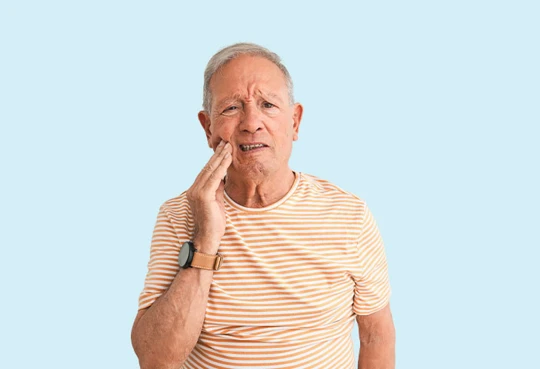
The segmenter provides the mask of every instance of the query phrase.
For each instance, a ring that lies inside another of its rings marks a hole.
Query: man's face
[[[229,169],[244,174],[267,174],[288,168],[288,162],[292,149],[292,142],[298,139],[298,131],[302,114],[302,106],[298,104],[290,105],[286,80],[280,69],[267,59],[257,56],[241,55],[228,63],[215,73],[210,82],[210,88],[212,92],[211,110],[209,114],[203,111],[199,112],[199,119],[205,131],[209,146],[215,150],[221,139],[232,144],[232,163]],[[256,148],[245,145],[262,144],[265,146]]]

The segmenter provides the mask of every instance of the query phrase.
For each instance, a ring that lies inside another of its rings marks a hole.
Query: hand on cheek
[[[211,144],[214,151],[215,151],[218,146],[222,140],[226,143],[230,141],[230,137],[228,138],[226,138],[220,135],[221,136],[216,136],[213,138],[211,138]]]
[[[222,138],[218,136],[214,137],[210,138],[211,142],[210,144],[215,153],[218,146],[222,140]]]

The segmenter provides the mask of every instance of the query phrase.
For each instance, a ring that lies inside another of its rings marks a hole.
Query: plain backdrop
[[[0,4],[0,59],[1,261],[0,368],[138,368],[129,335],[146,273],[151,236],[160,204],[186,190],[211,154],[196,116],[202,104],[203,71],[209,58],[221,48],[239,41],[257,42],[281,55],[294,80],[296,100],[304,104],[305,113],[290,162],[293,169],[325,178],[366,200],[376,219],[385,243],[393,292],[391,302],[397,334],[397,369],[469,368],[540,368],[539,349],[539,199],[540,7],[537,1],[413,1],[337,2],[304,2],[58,1],[5,1]],[[358,332],[352,332],[358,353]]]

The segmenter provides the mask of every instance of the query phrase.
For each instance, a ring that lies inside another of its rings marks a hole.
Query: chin
[[[270,168],[262,163],[258,162],[249,163],[236,165],[235,166],[235,171],[245,177],[264,177],[270,174],[271,172]]]

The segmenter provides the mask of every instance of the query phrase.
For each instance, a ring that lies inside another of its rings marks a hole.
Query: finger
[[[222,161],[224,157],[227,153],[231,151],[230,145],[231,144],[227,143],[221,147],[219,151],[214,154],[205,166],[201,172],[201,180],[204,184],[208,179],[216,170]]]
[[[222,160],[213,173],[209,174],[206,182],[203,186],[204,191],[208,191],[214,193],[217,191],[219,186],[227,172],[228,167],[232,164],[232,154],[227,150],[223,156]]]
[[[216,151],[220,148],[224,146],[228,141],[227,141],[224,139],[220,138],[219,141],[212,143],[212,148],[215,152]]]
[[[216,151],[224,146],[225,146],[226,142],[225,140],[221,139],[220,140],[216,145],[212,145],[213,151],[216,152]]]
[[[221,180],[218,186],[218,188],[216,192],[216,200],[221,203],[224,201],[224,189],[225,181],[223,180]]]
[[[223,158],[224,152],[226,145],[226,141],[221,141],[216,150],[209,160],[202,169],[197,176],[194,184],[200,184],[197,182],[202,182],[203,185],[206,181],[208,176],[213,172],[214,172],[217,167]]]

